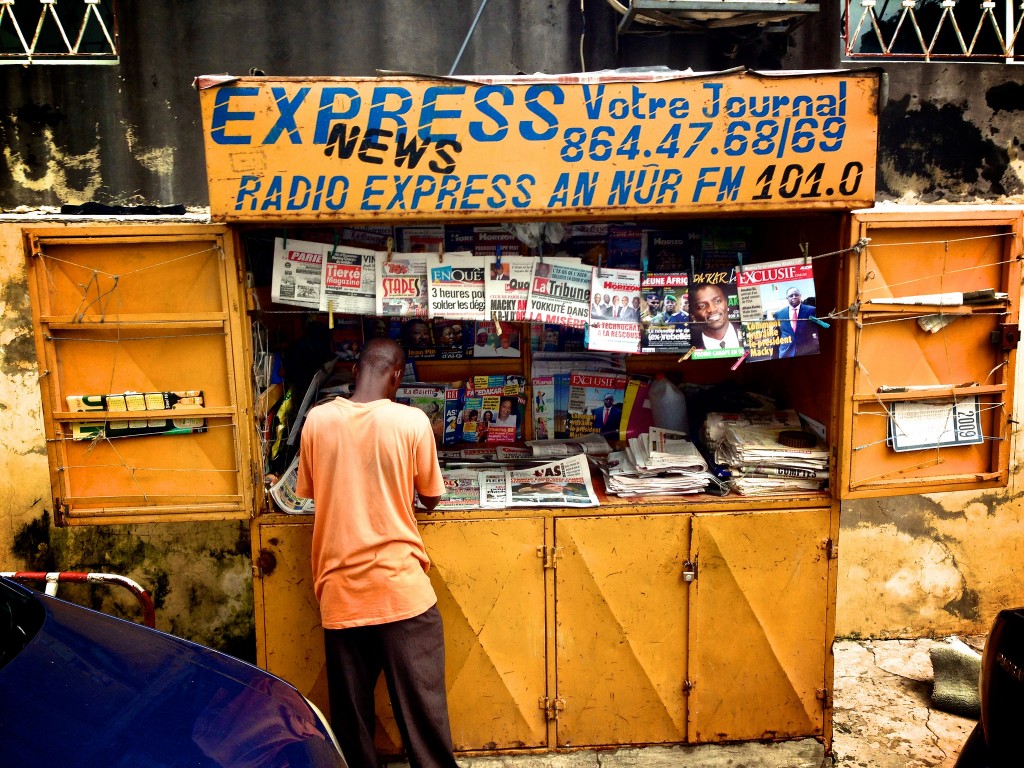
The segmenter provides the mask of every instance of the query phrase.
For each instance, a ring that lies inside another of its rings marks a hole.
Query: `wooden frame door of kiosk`
[[[841,499],[1005,486],[1008,480],[1018,336],[1022,223],[1020,208],[948,208],[862,213],[853,215],[845,301],[851,322],[844,323],[839,432],[843,439],[836,490]]]

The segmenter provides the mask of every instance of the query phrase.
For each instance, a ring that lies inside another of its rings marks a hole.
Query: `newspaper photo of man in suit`
[[[816,326],[809,318],[816,315],[815,307],[803,303],[801,291],[797,286],[791,286],[787,288],[786,297],[788,306],[776,312],[774,316],[779,322],[780,341],[778,356],[784,358],[819,353],[819,340]]]

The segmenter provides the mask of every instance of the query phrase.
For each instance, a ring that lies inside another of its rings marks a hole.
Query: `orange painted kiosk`
[[[262,339],[292,335],[304,313],[269,301],[269,242],[315,231],[339,241],[410,225],[439,227],[541,222],[630,223],[638,228],[702,221],[741,223],[751,232],[745,268],[790,257],[814,262],[820,354],[739,364],[733,359],[680,359],[679,354],[628,354],[627,372],[702,384],[726,382],[767,393],[822,426],[830,452],[830,489],[786,494],[622,498],[599,491],[599,507],[476,509],[419,515],[446,630],[449,697],[455,747],[464,753],[804,738],[830,743],[839,514],[841,499],[1006,486],[1018,323],[1022,213],[1020,207],[872,207],[874,198],[877,120],[885,80],[877,70],[804,73],[649,73],[461,78],[199,78],[213,225],[25,228],[55,505],[64,524],[251,517],[258,660],[327,708],[322,640],[307,562],[313,514],[282,514],[264,494],[259,397],[251,382]],[[122,440],[75,440],[76,427],[127,418],[109,405],[84,411],[68,407],[68,395],[129,391],[203,390],[203,410],[153,409],[146,420],[197,418],[203,427],[177,435]],[[911,410],[919,421],[968,410],[979,440],[953,439],[900,451],[891,431],[895,410]],[[516,359],[421,360],[416,371],[424,381],[453,381],[485,374],[530,374],[531,352]],[[384,707],[381,747],[397,752],[397,731]]]

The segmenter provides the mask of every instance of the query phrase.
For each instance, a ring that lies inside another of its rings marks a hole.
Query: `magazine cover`
[[[733,256],[734,267],[725,262],[716,271],[696,272],[692,275],[689,297],[689,305],[691,313],[691,342],[694,349],[693,358],[698,359],[738,357],[744,354],[744,342],[741,323],[736,278],[738,260]]]
[[[585,350],[586,332],[585,327],[571,328],[554,323],[529,323],[531,349],[535,352],[571,352]]]
[[[610,439],[618,439],[624,400],[629,376],[625,374],[594,373],[582,371],[575,371],[570,374],[570,382],[568,408],[568,438],[572,439],[591,433],[598,433]]]
[[[531,413],[533,421],[532,439],[537,440],[553,439],[556,431],[554,414],[556,401],[555,376],[538,376],[531,379],[532,409]]]
[[[564,506],[585,507],[598,506],[599,502],[593,488],[588,462],[585,454],[577,454],[557,461],[526,469],[506,471],[507,506]]]
[[[630,377],[625,392],[618,439],[624,441],[642,434],[646,434],[653,425],[653,410],[650,400],[650,392],[651,382],[648,378],[636,377]]]
[[[815,354],[819,353],[818,325],[809,318],[816,317],[813,269],[810,260],[797,259],[750,265],[737,272],[737,281],[741,320],[749,354],[748,361],[758,361]]]
[[[635,354],[640,348],[641,334],[640,318],[641,304],[640,294],[641,272],[636,270],[618,270],[598,268],[593,270],[589,332],[587,338],[587,349]]]
[[[485,302],[485,261],[467,252],[428,254],[427,263],[429,313],[431,317],[442,317],[466,320],[487,320]]]
[[[338,359],[346,362],[357,360],[361,351],[363,342],[363,319],[356,317],[337,317],[334,322],[334,327],[330,330],[333,350]]]
[[[375,312],[376,316],[427,317],[428,313],[426,282],[426,253],[392,253],[389,258],[387,253],[377,252],[375,258],[376,285],[375,290]]]
[[[472,253],[474,248],[475,240],[475,234],[473,225],[446,225],[444,228],[444,252],[461,252]],[[434,248],[432,252],[436,253],[438,249]]]
[[[643,301],[640,317],[641,352],[648,353],[660,352],[683,353],[691,348],[691,324],[689,290],[689,276],[686,272],[672,273],[661,273],[647,272],[642,276],[642,295]]]
[[[581,262],[594,267],[608,261],[607,253],[609,225],[605,223],[588,223],[566,225],[566,237],[562,244],[562,248],[570,255],[579,258]]]
[[[431,323],[436,349],[435,359],[442,360],[459,360],[469,358],[469,348],[472,343],[473,322],[449,319],[433,319]]]
[[[514,233],[499,226],[473,226],[473,243],[472,252],[474,256],[486,258],[490,262],[498,253],[503,257],[519,256],[523,254],[523,245]]]
[[[428,417],[437,444],[441,444],[443,440],[444,426],[444,415],[446,400],[446,395],[444,387],[427,384],[401,385],[396,393],[395,402],[414,407],[424,412]]]
[[[443,226],[433,227],[417,227],[402,227],[399,234],[400,250],[407,253],[437,253],[441,249],[445,249],[445,231]]]
[[[534,266],[527,311],[527,319],[547,323],[561,324],[571,327],[583,327],[589,321],[592,268],[588,266],[575,266],[538,260]]]
[[[522,333],[520,324],[509,322],[478,321],[472,325],[474,329],[474,342],[472,346],[472,358],[494,358],[498,357],[521,358]]]
[[[636,224],[614,224],[609,226],[607,238],[607,258],[604,266],[615,269],[630,269],[637,270],[641,269],[642,249],[642,229]]]
[[[325,246],[323,250],[322,271],[321,281],[323,288],[320,300],[319,310],[347,314],[373,315],[375,309],[376,275],[375,265],[376,255],[374,251],[338,245],[340,246]]]
[[[662,230],[647,230],[643,232],[642,249],[642,257],[648,272],[661,273],[687,273],[694,269],[695,261],[702,255],[702,230],[699,225]]]
[[[444,445],[452,445],[462,441],[462,425],[465,389],[460,387],[447,387],[444,391],[444,405],[443,412],[444,424],[442,441]]]
[[[319,309],[322,290],[322,265],[324,244],[306,241],[275,238],[271,285],[271,298],[273,302],[315,309]]]

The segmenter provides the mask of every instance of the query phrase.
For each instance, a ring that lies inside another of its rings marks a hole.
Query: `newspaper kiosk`
[[[840,498],[1004,486],[1007,482],[1017,334],[1022,215],[1019,207],[859,210],[873,205],[877,115],[884,86],[879,71],[821,73],[630,74],[426,79],[404,77],[365,79],[199,78],[214,226],[31,227],[25,229],[54,496],[63,524],[250,518],[259,662],[327,708],[322,639],[307,563],[313,516],[277,513],[265,495],[251,374],[257,325],[272,321],[257,244],[307,229],[590,221],[658,223],[698,220],[743,221],[753,232],[748,266],[791,256],[813,260],[819,315],[828,312],[817,355],[736,365],[736,359],[682,360],[671,354],[632,355],[628,371],[705,383],[728,381],[770,392],[823,427],[831,452],[831,490],[788,495],[621,498],[602,493],[596,508],[540,507],[420,514],[446,631],[449,698],[456,749],[476,752],[800,738],[831,742],[832,658]],[[111,405],[75,412],[66,399],[77,393],[202,390],[202,411],[161,407],[146,412],[146,421],[197,419],[199,429],[120,442],[73,439],[84,425],[127,418]],[[926,441],[916,450],[895,450],[890,430],[894,403],[927,419],[950,403],[968,403],[981,440]],[[448,380],[493,373],[529,374],[530,352],[516,359],[437,360],[419,366],[421,380]],[[381,747],[398,752],[397,732],[384,707]],[[954,292],[985,292],[972,304],[943,297]]]

